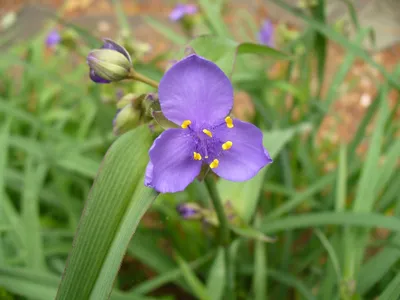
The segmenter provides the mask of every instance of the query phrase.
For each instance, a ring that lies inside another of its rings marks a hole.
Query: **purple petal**
[[[151,183],[152,182],[153,172],[153,165],[151,161],[150,160],[146,168],[145,174],[145,178],[144,182],[145,186],[152,187],[153,187]]]
[[[94,71],[94,70],[91,69],[89,75],[91,80],[97,83],[109,83],[111,82],[107,80],[102,78],[103,77],[98,76]]]
[[[105,38],[104,40],[103,38],[104,43],[102,47],[102,49],[107,49],[114,50],[122,54],[123,55],[132,63],[131,58],[129,54],[125,48],[116,43],[110,39]]]
[[[185,11],[187,15],[192,15],[196,13],[197,13],[198,9],[197,5],[193,4],[189,4],[185,5]]]
[[[188,132],[190,131],[179,129],[168,129],[161,134],[154,142],[149,152],[150,158],[150,162],[147,168],[146,173],[145,185],[152,187],[157,191],[163,193],[171,192],[172,193],[182,191],[194,180],[199,173],[201,168],[202,162],[193,159],[194,146],[193,139]]]
[[[272,22],[268,20],[267,20],[265,21],[264,21],[262,26],[258,34],[258,38],[260,43],[266,45],[270,47],[272,47],[274,43],[273,44],[273,40],[274,28]]]
[[[60,43],[61,39],[59,32],[55,29],[48,33],[46,40],[46,44],[48,47],[52,47],[55,46]]]
[[[214,63],[198,56],[193,54],[176,63],[166,72],[159,85],[159,97],[162,110],[165,116],[171,121],[179,125],[185,120],[190,120],[194,127],[203,124],[213,125],[221,122],[231,110],[233,103],[233,88],[229,79],[219,67]]]
[[[216,135],[224,142],[228,141],[232,141],[232,148],[221,152],[223,153],[218,157],[219,165],[213,171],[222,178],[232,181],[243,181],[248,180],[255,176],[264,166],[272,162],[272,160],[268,153],[263,146],[262,141],[263,136],[261,131],[257,127],[249,123],[236,120],[233,121],[234,127],[232,128],[227,128],[224,124],[215,130]]]
[[[171,12],[169,16],[169,18],[170,20],[175,22],[181,19],[186,13],[186,5],[182,4],[177,4],[173,10]]]

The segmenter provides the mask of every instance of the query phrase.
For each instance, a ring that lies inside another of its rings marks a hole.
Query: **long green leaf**
[[[208,293],[211,296],[212,300],[216,300],[223,299],[223,293],[225,289],[225,271],[226,273],[224,258],[224,253],[222,248],[219,248],[218,252],[210,269],[208,276],[206,285]]]
[[[373,213],[354,213],[325,212],[321,213],[309,213],[292,216],[270,222],[266,221],[262,223],[261,229],[266,233],[272,233],[284,230],[298,229],[318,226],[331,225],[344,225],[371,228],[375,227],[384,228],[398,232],[400,231],[400,219],[396,217],[386,216]]]
[[[147,152],[151,144],[151,138],[150,131],[146,126],[142,126],[121,136],[112,146],[106,155],[88,198],[74,242],[73,248],[69,258],[65,272],[62,279],[56,299],[94,299],[98,300],[107,299],[111,291],[113,283],[123,256],[130,239],[144,213],[156,196],[155,192],[143,185],[145,167],[148,160]]]
[[[5,192],[6,180],[6,172],[8,152],[9,143],[8,140],[10,135],[10,131],[11,119],[8,119],[5,123],[0,129],[0,226],[5,226],[5,213],[4,206],[6,191]],[[0,238],[0,262],[2,264],[5,259],[3,252],[3,243],[1,235]]]
[[[0,286],[5,288],[6,290],[29,299],[42,300],[53,300],[56,295],[59,279],[57,276],[47,273],[39,272],[24,268],[18,268],[0,267]],[[120,292],[115,291],[110,300],[148,300],[154,299],[131,294],[127,295]]]
[[[398,273],[395,277],[389,284],[386,288],[384,292],[379,296],[379,300],[388,300],[399,299],[400,295],[400,273]]]
[[[191,288],[194,294],[196,295],[197,299],[204,300],[210,300],[211,298],[205,286],[204,285],[196,275],[185,260],[178,255],[176,255],[177,262],[182,272],[183,277]]]

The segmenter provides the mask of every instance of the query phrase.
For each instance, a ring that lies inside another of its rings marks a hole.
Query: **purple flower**
[[[230,81],[220,68],[212,62],[193,54],[176,63],[166,72],[159,85],[159,98],[161,109],[168,120],[182,127],[165,130],[155,141],[149,151],[150,161],[146,170],[145,185],[151,187],[162,193],[183,191],[198,175],[203,164],[207,164],[220,177],[233,181],[245,181],[256,175],[261,168],[273,161],[262,145],[262,133],[256,126],[227,116],[233,107],[233,88]]]
[[[258,38],[260,43],[270,47],[273,47],[274,45],[274,40],[273,42],[274,34],[274,28],[272,22],[268,20],[265,20],[258,34]]]
[[[61,39],[61,37],[59,33],[56,29],[54,29],[48,33],[46,40],[46,46],[50,48],[53,47],[54,47],[60,43]]]
[[[109,39],[104,39],[104,43],[101,49],[93,50],[90,52],[87,58],[87,62],[90,68],[89,75],[92,81],[99,83],[109,83],[113,81],[117,81],[123,79],[129,71],[132,63],[131,58],[129,54],[125,48],[119,45],[113,41]]]
[[[180,20],[181,19],[186,15],[192,15],[196,13],[197,13],[198,9],[196,5],[192,4],[177,4],[170,14],[169,17],[170,20],[175,22]]]

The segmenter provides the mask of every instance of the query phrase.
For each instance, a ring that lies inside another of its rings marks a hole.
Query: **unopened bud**
[[[87,58],[87,62],[90,68],[90,76],[93,81],[99,83],[106,83],[118,81],[126,79],[131,71],[132,65],[131,59],[127,51],[121,46],[110,40],[106,39],[102,49],[92,50],[89,54]]]
[[[131,103],[129,103],[123,108],[118,111],[113,121],[113,130],[115,135],[120,135],[136,127],[139,121],[139,114],[133,107]]]

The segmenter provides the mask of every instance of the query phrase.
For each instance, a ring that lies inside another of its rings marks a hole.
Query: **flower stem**
[[[139,81],[149,85],[155,88],[158,88],[159,83],[158,82],[151,79],[144,75],[133,70],[132,70],[129,76],[131,79]]]
[[[213,204],[219,223],[219,241],[221,246],[223,247],[224,253],[225,270],[226,280],[225,287],[226,285],[226,293],[227,299],[235,299],[234,294],[234,277],[231,269],[232,263],[230,253],[230,230],[228,220],[225,214],[224,208],[221,199],[217,190],[216,184],[213,178],[209,174],[205,179],[205,184],[207,188]]]

